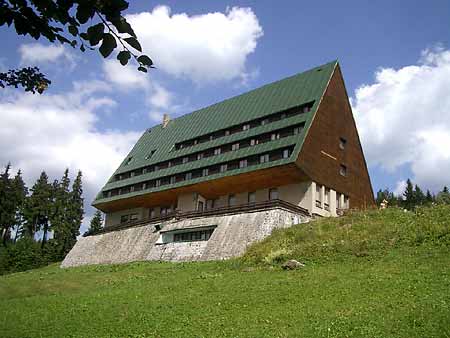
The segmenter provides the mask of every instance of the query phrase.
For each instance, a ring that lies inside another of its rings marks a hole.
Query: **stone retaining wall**
[[[93,264],[112,264],[148,260],[181,261],[220,260],[242,255],[250,244],[266,237],[276,228],[282,228],[309,221],[309,217],[279,208],[271,210],[201,218],[169,221],[160,224],[162,231],[176,230],[204,225],[218,225],[208,241],[180,242],[174,242],[163,244],[156,244],[160,236],[160,232],[155,230],[155,224],[142,226],[80,238],[61,264],[61,267],[69,267]]]

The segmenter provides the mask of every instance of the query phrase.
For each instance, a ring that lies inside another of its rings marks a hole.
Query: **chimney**
[[[162,127],[165,128],[168,124],[170,120],[170,118],[168,114],[164,114],[163,116]]]

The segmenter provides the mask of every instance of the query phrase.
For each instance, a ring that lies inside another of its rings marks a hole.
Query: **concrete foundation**
[[[69,267],[94,264],[113,264],[148,260],[175,261],[173,262],[186,261],[221,260],[242,255],[249,245],[266,237],[275,229],[288,227],[295,224],[308,222],[310,217],[280,208],[270,210],[229,215],[225,215],[192,219],[176,220],[160,223],[160,231],[155,231],[155,224],[147,225],[80,238],[61,264],[61,267]],[[183,231],[202,227],[216,226],[209,240],[202,241],[176,242],[161,243],[162,232],[166,233]]]

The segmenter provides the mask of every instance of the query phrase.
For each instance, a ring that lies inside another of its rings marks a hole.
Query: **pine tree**
[[[414,190],[414,205],[416,206],[425,204],[426,198],[423,192],[420,187],[416,184]]]
[[[70,225],[71,223],[70,229],[69,236],[67,237],[63,252],[64,256],[70,251],[75,244],[78,236],[80,235],[80,228],[83,220],[84,210],[84,205],[83,207],[84,200],[82,196],[83,192],[82,185],[82,174],[79,170],[77,176],[75,179],[72,186],[72,190],[70,194],[70,207],[69,205]]]
[[[70,193],[69,189],[70,185],[69,170],[66,169],[62,177],[60,182],[55,181],[53,185],[53,191],[54,193],[52,210],[51,215],[51,225],[50,229],[54,235],[53,237],[58,255],[55,259],[60,259],[65,245],[66,240],[70,235],[70,229],[71,227],[69,210],[70,208]]]
[[[6,245],[7,241],[10,239],[11,229],[15,221],[15,213],[16,205],[12,181],[9,176],[9,172],[11,167],[11,163],[8,163],[4,171],[0,175],[0,232],[2,240],[3,245]]]
[[[31,195],[25,200],[24,215],[26,223],[23,229],[23,235],[33,239],[35,235],[39,230],[48,228],[48,224],[51,212],[52,198],[52,191],[51,186],[48,182],[48,177],[44,170],[38,179],[31,189]]]
[[[407,183],[405,190],[404,194],[403,192],[404,199],[403,204],[406,209],[411,210],[413,209],[416,203],[415,198],[415,193],[413,185],[410,179],[408,179],[406,183]]]
[[[86,236],[98,234],[101,230],[103,226],[103,220],[101,211],[97,210],[91,220],[89,229],[83,234],[84,238]]]
[[[430,190],[427,189],[425,200],[427,204],[432,204],[434,202],[434,198],[430,191]]]
[[[443,190],[437,194],[436,199],[436,203],[441,204],[450,204],[450,193],[447,187],[448,186],[444,186]]]
[[[26,198],[28,194],[28,189],[25,184],[23,180],[21,170],[19,170],[14,178],[12,183],[13,189],[15,196],[16,207],[15,216],[15,221],[14,225],[15,229],[15,235],[14,242],[16,242],[18,235],[22,231],[22,227],[24,222],[24,211]]]

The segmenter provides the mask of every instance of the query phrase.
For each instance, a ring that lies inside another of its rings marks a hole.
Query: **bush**
[[[14,244],[9,244],[8,246],[0,248],[0,275],[8,273],[18,272],[41,267],[53,262],[51,250],[50,246],[47,244],[43,251],[41,248],[41,242],[36,242],[30,238],[22,238]]]

